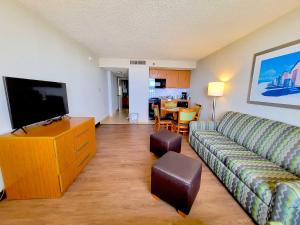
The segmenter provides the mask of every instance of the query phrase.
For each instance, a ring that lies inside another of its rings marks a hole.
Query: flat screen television
[[[69,114],[67,97],[66,84],[64,83],[46,81],[18,78],[8,77],[4,77],[4,82],[12,127],[14,129],[18,129],[31,124],[43,121],[68,114]]]

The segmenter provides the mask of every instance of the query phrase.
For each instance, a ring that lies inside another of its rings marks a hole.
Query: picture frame
[[[249,85],[248,96],[247,102],[250,104],[256,104],[277,107],[300,109],[300,39],[254,54]]]

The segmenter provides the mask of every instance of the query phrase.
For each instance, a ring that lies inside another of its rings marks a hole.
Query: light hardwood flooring
[[[152,125],[102,125],[97,130],[97,154],[72,185],[62,198],[57,199],[17,200],[11,201],[5,200],[0,203],[0,224],[11,225],[18,224],[27,225],[43,224],[86,225],[101,224],[106,225],[113,224],[138,224],[145,225],[149,224],[162,225],[168,224],[181,225],[185,224],[198,225],[254,225],[252,221],[239,205],[230,195],[223,186],[207,167],[203,164],[202,178],[200,190],[189,215],[184,218],[179,215],[174,208],[160,200],[155,200],[150,193],[150,174],[151,166],[156,159],[149,151],[149,136],[153,131]],[[182,147],[182,153],[198,160],[200,159],[189,145],[185,136]]]
[[[117,125],[124,124],[133,124],[131,123],[130,123],[128,118],[129,114],[128,109],[123,109],[119,111],[117,111],[111,116],[106,117],[102,122],[101,120],[101,124],[111,125],[113,124]],[[154,120],[148,120],[150,121],[142,122],[137,123],[139,124],[154,124]]]
[[[128,118],[128,109],[123,109],[121,110],[119,112],[119,110],[115,112],[112,116],[107,117],[100,123],[103,124],[130,124]]]

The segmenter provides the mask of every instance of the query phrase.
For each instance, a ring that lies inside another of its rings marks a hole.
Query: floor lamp
[[[218,97],[223,96],[224,88],[224,82],[209,82],[208,85],[208,96],[212,96],[213,98],[213,105],[212,120],[215,121],[215,117],[216,103],[216,97]]]

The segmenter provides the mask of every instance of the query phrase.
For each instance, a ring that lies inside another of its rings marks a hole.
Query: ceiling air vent
[[[130,60],[130,65],[146,65],[146,61],[144,60]]]

